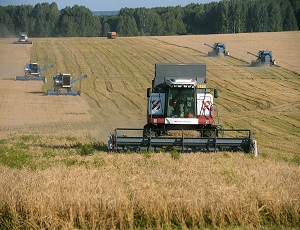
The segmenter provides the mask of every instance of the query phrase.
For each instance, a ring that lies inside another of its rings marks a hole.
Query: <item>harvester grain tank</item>
[[[110,39],[115,39],[116,37],[116,32],[108,32],[107,34],[107,38]]]
[[[20,32],[18,41],[14,41],[13,44],[33,44],[32,42],[28,40],[28,37],[26,32]]]
[[[42,81],[46,82],[47,81],[46,77],[42,75],[42,72],[46,70],[47,69],[51,68],[54,66],[53,64],[48,66],[46,66],[42,68],[40,68],[39,64],[35,62],[33,62],[25,65],[24,70],[24,76],[16,76],[15,80],[22,81]]]
[[[212,57],[217,56],[221,56],[221,55],[225,56],[229,56],[229,51],[226,51],[226,45],[223,43],[218,43],[220,42],[216,43],[212,46],[206,43],[203,44],[213,49],[211,50],[213,51],[208,52],[208,56]]]
[[[276,64],[275,60],[273,60],[272,51],[270,51],[260,50],[257,55],[254,54],[250,52],[246,52],[249,54],[256,57],[257,59],[252,61],[251,64],[251,66],[257,67],[261,66],[265,66],[269,65],[271,66]]]
[[[72,91],[73,85],[74,83],[78,82],[87,77],[87,74],[85,74],[78,78],[73,80],[72,79],[71,75],[67,73],[62,73],[53,77],[54,90],[53,91],[49,90],[47,91],[46,95],[72,95],[77,96],[75,95],[80,95],[80,91]]]
[[[148,104],[147,109],[147,123],[143,129],[123,128],[117,128],[108,138],[108,147],[113,151],[129,151],[154,149],[155,151],[161,148],[171,149],[178,149],[182,151],[200,151],[204,152],[219,151],[238,151],[251,152],[257,148],[251,130],[224,129],[218,122],[218,111],[214,99],[218,97],[218,93],[217,89],[209,88],[206,82],[206,64],[202,63],[183,64],[173,63],[160,63],[155,65],[155,77],[152,82],[152,87],[147,89]]]

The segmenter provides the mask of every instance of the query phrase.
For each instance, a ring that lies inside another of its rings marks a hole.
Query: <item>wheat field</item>
[[[114,40],[103,38],[33,38],[33,46],[13,45],[9,39],[0,39],[0,108],[0,225],[7,229],[172,229],[238,228],[247,229],[268,228],[297,229],[300,224],[300,198],[299,137],[300,123],[299,62],[300,48],[298,43],[300,32],[291,32],[220,35],[118,38]],[[154,76],[154,64],[159,62],[192,63],[206,63],[208,85],[219,89],[219,97],[216,101],[221,124],[226,128],[251,129],[258,143],[259,157],[241,153],[202,153],[180,154],[172,152],[116,154],[105,151],[106,138],[115,128],[126,127],[142,128],[146,121],[146,92]],[[53,87],[52,77],[61,72],[68,72],[75,78],[87,73],[89,77],[75,84],[75,89],[81,91],[81,96],[45,96],[45,92]],[[37,61],[42,67],[53,63],[55,67],[44,72],[49,82],[23,82],[13,81],[16,75],[22,74],[22,68],[28,60]],[[269,68],[250,68],[251,56],[247,56],[246,51],[256,52],[261,49],[271,49],[279,66]],[[209,49],[204,43],[225,42],[232,56],[218,59],[206,56]],[[286,43],[295,44],[292,53]]]
[[[26,167],[19,169],[0,166],[1,173],[0,190],[1,224],[9,228],[60,229],[138,229],[142,228],[157,229],[189,228],[193,229],[214,228],[242,228],[253,229],[274,227],[296,229],[299,224],[299,165],[295,164],[262,158],[252,158],[244,154],[221,153],[204,154],[194,153],[174,158],[168,153],[117,154],[97,153],[90,156],[80,156],[71,148],[48,151],[44,148],[37,153],[30,143],[29,154],[34,157],[27,159]],[[11,155],[15,154],[10,150]]]

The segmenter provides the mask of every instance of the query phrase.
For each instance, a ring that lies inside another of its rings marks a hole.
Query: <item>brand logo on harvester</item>
[[[175,120],[172,122],[177,123],[191,123],[191,121],[186,119],[182,120]]]
[[[186,124],[192,124],[195,119],[181,118],[176,119],[178,118],[166,118],[166,124],[177,124],[175,123],[179,124],[177,123]]]
[[[152,110],[160,110],[161,108],[161,100],[160,99],[158,100],[152,100],[151,102],[152,106]]]

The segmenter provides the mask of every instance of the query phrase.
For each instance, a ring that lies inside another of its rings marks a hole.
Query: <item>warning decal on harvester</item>
[[[156,115],[163,115],[164,113],[165,100],[165,96],[166,95],[157,93],[152,93],[151,97],[149,99],[148,104],[148,108],[149,114]]]
[[[202,110],[210,110],[210,108],[211,102],[209,101],[204,101],[203,99],[202,106]]]
[[[152,110],[160,110],[161,108],[161,100],[160,99],[158,100],[152,100],[151,105],[152,103]]]
[[[201,94],[197,94],[197,114],[200,115],[210,116],[211,114],[212,107],[213,103],[213,96],[210,94],[205,94],[207,95]]]

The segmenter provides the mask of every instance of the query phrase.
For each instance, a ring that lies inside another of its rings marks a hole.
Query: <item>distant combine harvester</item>
[[[72,91],[73,84],[80,81],[85,78],[87,78],[87,74],[85,74],[78,78],[73,80],[72,79],[71,75],[68,73],[60,73],[60,74],[53,77],[53,83],[54,89],[53,91],[49,90],[47,91],[46,95],[72,95],[77,96],[75,95],[80,95],[80,91]]]
[[[13,44],[33,44],[32,42],[28,40],[28,37],[26,32],[21,32],[19,33],[19,37],[18,41],[14,41]]]
[[[110,39],[115,39],[116,37],[116,32],[108,32],[107,34],[107,38]]]
[[[217,57],[222,55],[227,56],[229,56],[229,51],[226,51],[226,45],[223,43],[217,42],[216,44],[215,42],[213,46],[212,46],[206,43],[203,44],[213,49],[211,50],[213,51],[208,52],[208,56],[213,57]]]
[[[271,66],[276,65],[276,61],[273,58],[272,51],[260,50],[257,55],[254,54],[250,52],[246,52],[249,54],[256,57],[257,59],[252,61],[251,64],[251,66],[256,67],[266,66],[269,65]]]

